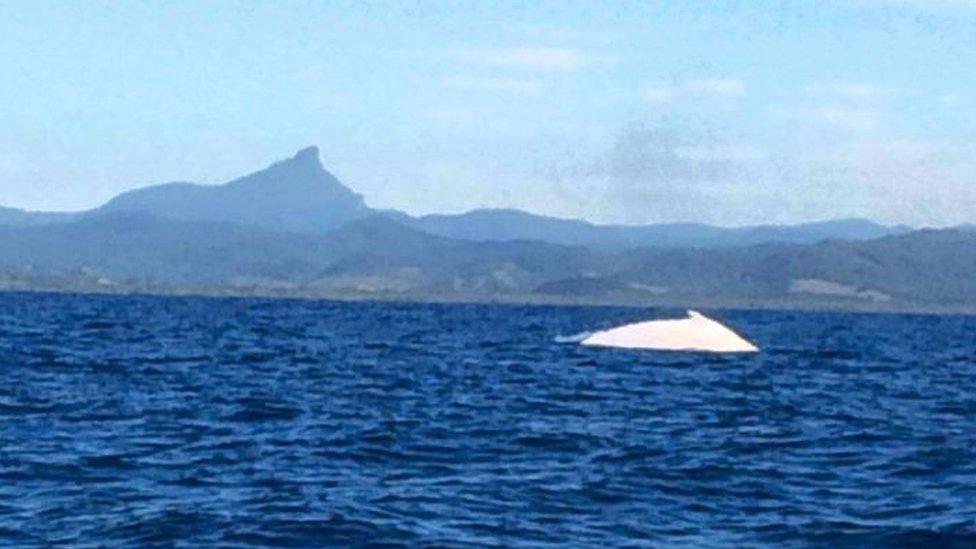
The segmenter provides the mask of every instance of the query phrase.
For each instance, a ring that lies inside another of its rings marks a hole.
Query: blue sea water
[[[457,546],[716,546],[976,546],[976,319],[969,317],[709,310],[757,342],[764,352],[739,356],[625,351],[582,347],[561,337],[626,322],[681,313],[651,309],[356,303],[274,300],[0,294],[0,546]]]

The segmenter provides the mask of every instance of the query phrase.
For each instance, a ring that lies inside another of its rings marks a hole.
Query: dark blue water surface
[[[295,546],[404,545],[451,546],[859,546],[976,545],[976,319],[971,317],[712,311],[758,343],[764,352],[742,356],[618,351],[555,342],[558,337],[635,320],[672,315],[678,310],[313,302],[272,300],[0,294],[0,538],[3,546]]]

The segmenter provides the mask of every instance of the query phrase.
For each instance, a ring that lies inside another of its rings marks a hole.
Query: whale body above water
[[[687,318],[670,320],[655,320],[635,323],[593,333],[581,341],[581,345],[637,349],[718,352],[758,352],[758,348],[726,326],[695,311],[689,309]]]

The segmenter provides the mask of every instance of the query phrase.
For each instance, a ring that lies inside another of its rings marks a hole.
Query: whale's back
[[[695,311],[688,311],[688,317],[683,319],[646,321],[634,323],[603,331],[595,332],[581,342],[583,345],[638,349],[721,352],[757,352],[758,348],[726,326]]]

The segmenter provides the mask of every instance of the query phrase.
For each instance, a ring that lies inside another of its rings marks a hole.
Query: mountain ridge
[[[788,307],[872,310],[976,310],[976,280],[970,275],[976,263],[976,232],[960,230],[926,230],[865,241],[825,241],[814,244],[769,243],[737,248],[642,248],[624,251],[605,251],[533,241],[473,242],[431,235],[381,216],[359,219],[325,234],[284,232],[226,222],[183,221],[125,211],[41,226],[0,227],[0,289],[241,295],[274,295],[296,297],[484,301],[523,301],[553,303],[626,303],[631,305]]]
[[[85,216],[131,211],[142,211],[165,217],[190,221],[225,221],[295,232],[321,233],[336,229],[353,220],[376,215],[383,215],[416,229],[441,236],[478,242],[485,241],[536,240],[555,244],[580,245],[601,249],[622,249],[647,246],[670,247],[729,247],[765,242],[812,242],[833,238],[862,240],[906,232],[909,228],[901,226],[885,226],[865,219],[845,219],[789,225],[760,225],[737,227],[722,227],[701,223],[684,222],[637,225],[599,224],[577,219],[552,217],[511,208],[481,208],[458,214],[435,214],[412,216],[397,210],[380,210],[368,206],[363,196],[349,189],[321,164],[319,148],[312,146],[297,151],[293,156],[217,186],[179,181],[146,186],[121,193],[97,208],[74,213],[32,212],[0,207],[0,225],[23,226],[66,221]]]
[[[481,210],[453,216],[412,217],[399,211],[374,209],[321,166],[316,148],[308,148],[285,160],[219,186],[176,182],[130,191],[91,211],[60,215],[0,209],[0,290],[190,293],[330,298],[540,302],[551,303],[624,303],[633,305],[786,307],[888,310],[976,310],[976,232],[966,228],[910,231],[858,219],[790,226],[759,226],[729,229],[691,223],[638,226],[595,225],[584,221],[549,218],[515,210]]]
[[[182,182],[169,183],[136,189],[119,195],[91,213],[131,211],[143,211],[170,218],[194,221],[230,221],[245,224],[278,228],[299,232],[320,232],[336,228],[348,221],[370,214],[363,197],[347,188],[320,164],[317,147],[309,147],[299,151],[289,159],[276,162],[265,168],[220,185],[204,185]]]

